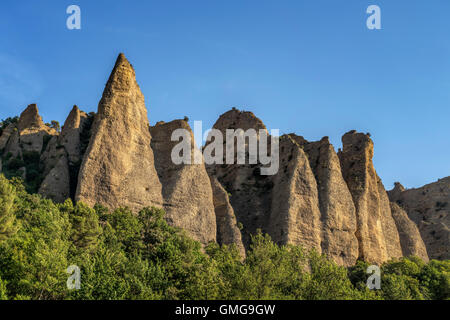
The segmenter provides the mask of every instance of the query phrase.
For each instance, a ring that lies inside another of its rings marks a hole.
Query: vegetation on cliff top
[[[0,175],[0,299],[448,299],[450,295],[450,261],[431,261],[427,264],[417,258],[404,258],[386,263],[381,268],[381,290],[368,290],[365,285],[368,276],[366,270],[369,264],[361,261],[351,268],[340,267],[325,257],[296,246],[276,246],[267,235],[258,234],[254,236],[246,260],[242,261],[236,248],[211,244],[203,251],[199,243],[189,238],[183,231],[169,226],[164,219],[164,211],[150,207],[134,215],[128,209],[120,209],[110,212],[100,205],[92,209],[80,203],[74,205],[69,199],[63,204],[56,204],[37,195],[27,193],[20,180],[16,178],[9,180]],[[69,291],[66,285],[68,277],[66,270],[69,265],[78,265],[81,270],[81,289]]]

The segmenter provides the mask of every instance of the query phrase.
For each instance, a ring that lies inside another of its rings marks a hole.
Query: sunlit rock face
[[[98,203],[110,208],[127,207],[134,211],[151,206],[162,207],[163,201],[161,187],[154,164],[154,157],[150,145],[151,139],[146,109],[143,96],[135,78],[135,71],[123,54],[120,54],[103,93],[93,125],[91,139],[82,163],[78,179],[76,199],[92,206]]]
[[[187,122],[183,120],[175,120],[168,123],[162,123],[150,128],[152,137],[151,146],[153,150],[155,158],[155,167],[162,185],[162,192],[166,214],[166,219],[169,224],[182,228],[188,232],[193,238],[204,244],[215,241],[217,236],[216,219],[213,200],[213,193],[210,181],[206,171],[204,163],[194,164],[195,143],[192,131]],[[179,141],[171,141],[172,133],[178,129],[184,129],[191,141],[189,150],[192,160],[192,164],[174,164],[171,157],[172,150]]]
[[[383,185],[375,170],[372,160],[373,156],[373,143],[368,134],[359,133],[352,131],[347,133],[342,137],[343,149],[339,154],[343,176],[352,195],[356,210],[357,228],[356,235],[359,245],[359,258],[375,263],[381,263],[393,258],[402,256],[402,251],[398,231],[391,213],[390,205],[388,197]]]

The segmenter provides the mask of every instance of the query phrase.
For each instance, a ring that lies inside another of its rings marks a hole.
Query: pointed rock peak
[[[132,66],[123,53],[120,53],[117,58],[116,61],[114,68],[112,73],[113,73],[119,69],[123,68],[126,69],[130,69],[134,71],[133,67]]]
[[[129,63],[127,59],[124,54],[125,53],[119,53],[118,58],[117,56],[116,64],[122,63],[126,63],[130,64]]]
[[[263,122],[258,118],[251,112],[247,111],[241,111],[233,107],[231,110],[221,115],[214,125],[213,128],[223,131],[227,129],[243,129],[244,131],[252,128],[256,130],[263,129],[267,130]]]
[[[122,92],[127,91],[133,88],[135,83],[137,87],[134,70],[131,65],[123,54],[121,52],[118,57],[108,80],[107,84],[103,93],[103,98],[108,97],[115,92]]]
[[[63,128],[64,131],[68,129],[72,129],[77,128],[80,126],[81,116],[82,112],[84,114],[78,107],[79,106],[74,105],[65,122]]]
[[[19,120],[18,126],[20,131],[24,130],[29,128],[40,127],[44,125],[43,121],[40,115],[36,104],[30,104],[21,114]]]
[[[119,111],[122,117],[126,114],[134,115],[132,117],[138,117],[137,123],[142,123],[146,122],[148,127],[148,121],[141,122],[141,120],[147,119],[147,112],[145,108],[145,104],[143,95],[136,80],[134,69],[122,53],[120,54],[117,59],[114,67],[109,78],[103,93],[98,109],[97,118],[102,119],[104,118],[115,117]],[[133,104],[125,104],[118,101],[123,99],[134,99]]]

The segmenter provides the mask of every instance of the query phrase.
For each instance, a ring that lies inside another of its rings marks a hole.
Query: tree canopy
[[[17,178],[9,180],[0,175],[0,299],[450,299],[450,262],[433,260],[426,263],[415,257],[401,258],[381,265],[381,290],[370,290],[366,287],[368,263],[361,261],[349,268],[339,266],[324,256],[294,245],[278,246],[268,236],[261,233],[254,235],[245,260],[241,258],[235,246],[223,246],[213,243],[204,248],[181,230],[170,226],[165,222],[163,209],[145,208],[136,215],[124,207],[111,212],[99,205],[90,208],[81,203],[74,204],[70,199],[60,205],[34,194],[29,194]],[[79,266],[81,273],[81,289],[69,290],[66,285],[69,275],[65,270],[72,265]]]

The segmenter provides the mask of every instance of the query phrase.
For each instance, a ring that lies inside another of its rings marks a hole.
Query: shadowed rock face
[[[405,189],[401,184],[396,183],[395,188],[389,192],[389,196],[390,200],[396,203],[406,211],[409,217],[418,227],[422,238],[425,244],[430,259],[450,259],[450,177],[446,177],[435,182],[416,189]]]
[[[55,166],[49,172],[46,176],[39,189],[39,194],[43,195],[44,197],[49,198],[58,203],[62,203],[66,200],[70,198],[70,181],[69,166],[69,162],[65,153],[63,153],[59,158]]]
[[[151,146],[153,150],[155,158],[155,166],[162,185],[162,193],[164,201],[164,208],[166,212],[166,219],[169,224],[184,229],[194,238],[204,244],[212,241],[216,241],[216,219],[213,201],[213,195],[209,178],[203,163],[190,165],[182,164],[177,165],[172,162],[171,155],[173,147],[180,142],[171,140],[172,133],[177,129],[185,129],[189,134],[191,141],[194,142],[194,138],[191,130],[187,122],[180,120],[176,120],[168,123],[159,124],[150,128],[152,137]],[[190,149],[192,164],[194,160],[194,144],[191,142]]]
[[[111,209],[126,206],[135,212],[145,207],[150,206],[162,207],[161,186],[154,165],[153,153],[150,147],[151,138],[144,98],[136,81],[134,70],[123,54],[120,54],[103,93],[93,125],[90,142],[82,163],[78,180],[76,199],[92,206],[98,203],[102,204]]]
[[[426,248],[418,229],[414,222],[409,219],[407,213],[395,203],[390,202],[392,215],[394,219],[399,233],[403,256],[415,256],[419,257],[425,261],[429,260]]]
[[[241,233],[243,242],[246,247],[249,247],[251,235],[256,233],[258,229],[266,233],[270,215],[273,184],[272,177],[268,176],[262,176],[260,173],[261,164],[243,164],[225,164],[226,157],[225,146],[226,129],[266,129],[261,120],[257,118],[250,112],[245,112],[234,109],[222,114],[212,128],[221,131],[224,138],[223,164],[218,164],[206,165],[208,173],[212,178],[216,178],[226,192],[238,222],[242,223],[244,227]]]
[[[0,137],[0,152],[5,149],[6,146],[9,140],[9,139],[14,132],[14,130],[17,130],[15,124],[9,124],[3,131]]]
[[[17,128],[18,127],[14,127],[15,130],[12,132],[7,142],[4,150],[4,154],[11,154],[13,158],[20,157],[21,159],[22,155],[22,150],[20,142],[20,134]]]
[[[77,177],[82,157],[81,137],[83,130],[87,130],[88,115],[76,106],[74,106],[65,122],[60,135],[52,138],[49,142],[45,151],[41,156],[41,162],[44,168],[44,174],[45,178],[39,190],[39,194],[51,199],[56,202],[63,202],[69,198],[74,198],[74,195],[77,183]]]
[[[211,184],[213,192],[213,199],[216,217],[217,231],[217,242],[222,245],[236,245],[242,258],[245,258],[246,255],[244,246],[242,242],[242,238],[233,209],[230,203],[228,194],[216,178],[211,177]]]
[[[374,168],[372,160],[373,156],[373,143],[367,134],[357,133],[352,131],[344,135],[342,139],[343,145],[343,149],[339,154],[343,176],[352,195],[356,210],[357,226],[356,234],[359,244],[359,258],[375,263],[381,263],[395,257],[401,257],[402,254],[398,232],[391,213],[389,201],[385,190]]]

